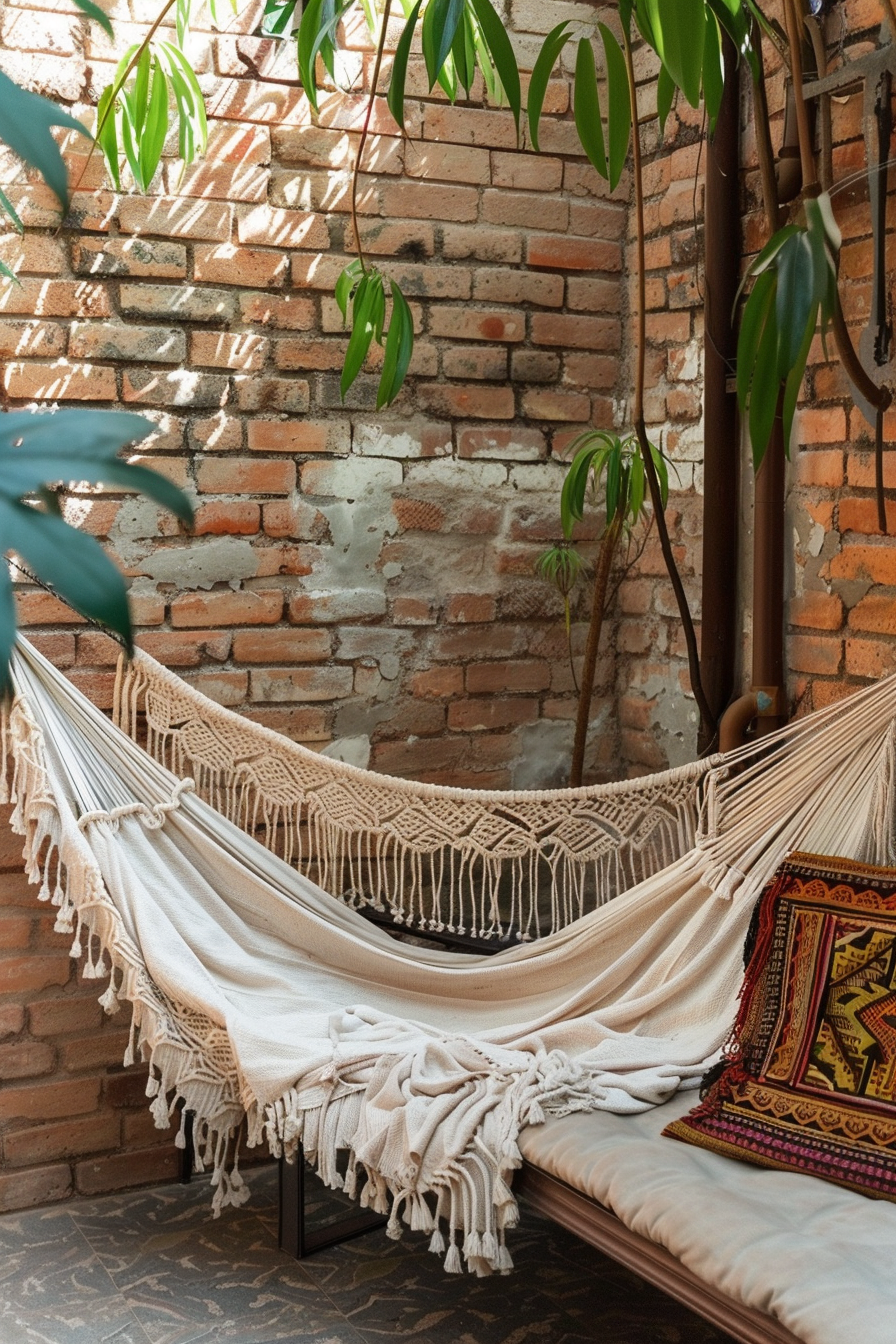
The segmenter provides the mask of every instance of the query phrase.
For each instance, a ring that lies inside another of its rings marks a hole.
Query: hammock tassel
[[[444,1262],[444,1268],[445,1272],[453,1274],[463,1274],[463,1265],[460,1253],[455,1241],[455,1229],[451,1228],[451,1241]]]
[[[121,1007],[115,985],[115,973],[113,968],[109,985],[98,1001],[107,1015],[114,1015],[119,1012]]]
[[[429,1252],[436,1254],[444,1254],[446,1247],[444,1237],[438,1225],[435,1225],[429,1244]]]

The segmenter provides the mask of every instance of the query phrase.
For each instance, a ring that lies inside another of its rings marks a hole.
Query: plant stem
[[[757,156],[762,187],[763,201],[769,237],[776,233],[780,225],[780,204],[769,125],[767,94],[765,82],[762,31],[758,22],[754,17],[752,29],[752,41],[757,53],[760,75],[753,85],[755,114],[754,118],[757,141]]]
[[[640,136],[637,125],[637,95],[630,36],[623,23],[623,40],[628,74],[633,132],[633,173],[635,196],[637,271],[636,349],[637,355],[633,413],[634,426],[643,462],[663,557],[676,599],[686,644],[690,681],[701,718],[701,734],[709,739],[715,734],[715,720],[703,690],[695,628],[680,575],[675,560],[666,522],[661,490],[646,429],[644,414],[644,391],[646,348],[646,303],[645,234],[643,184]]]
[[[569,781],[569,786],[573,788],[581,786],[590,712],[598,654],[610,573],[621,530],[621,519],[617,513],[607,527],[602,538],[595,574],[591,613],[583,663]]]
[[[808,111],[803,92],[802,61],[802,40],[801,29],[802,23],[801,0],[784,0],[784,12],[787,32],[800,153],[803,182],[803,196],[816,197],[820,192],[813,149]]]
[[[367,269],[360,236],[356,205],[357,191],[363,153],[368,135],[370,122],[376,97],[391,7],[391,0],[385,0],[382,18],[381,31],[377,47],[370,94],[352,173],[351,198],[351,219],[357,255],[363,271]]]

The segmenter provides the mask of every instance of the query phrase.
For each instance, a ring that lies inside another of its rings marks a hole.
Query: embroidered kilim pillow
[[[872,1196],[896,1201],[896,872],[839,859],[796,853],[783,864],[758,901],[745,956],[747,964],[739,1014],[724,1060],[705,1078],[702,1104],[663,1131],[672,1137],[762,1166],[806,1172]]]

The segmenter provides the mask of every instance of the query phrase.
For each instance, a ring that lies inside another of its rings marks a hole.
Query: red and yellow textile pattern
[[[726,1055],[698,1107],[663,1131],[669,1136],[763,1166],[806,1172],[875,1197],[896,1200],[896,872],[843,859],[796,853],[782,865],[761,896],[752,927],[740,1010]]]

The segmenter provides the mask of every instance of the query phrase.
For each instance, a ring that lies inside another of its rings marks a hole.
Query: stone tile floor
[[[522,1226],[510,1236],[516,1270],[508,1277],[447,1276],[419,1233],[392,1243],[382,1229],[298,1263],[277,1250],[276,1167],[266,1166],[248,1173],[252,1196],[248,1204],[212,1220],[207,1180],[58,1205],[0,1217],[0,1344],[360,1344],[410,1340],[417,1344],[733,1344],[726,1336],[583,1243],[522,1207]],[[310,1202],[318,1221],[334,1216],[332,1197],[322,1190]]]

